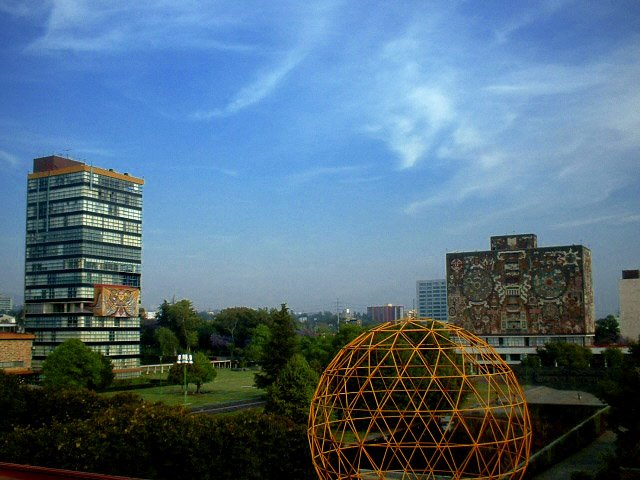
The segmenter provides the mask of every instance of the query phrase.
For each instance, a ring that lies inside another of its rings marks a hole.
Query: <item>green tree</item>
[[[21,416],[26,409],[25,400],[22,390],[20,388],[20,384],[16,376],[7,374],[0,370],[0,411],[3,413],[0,416],[0,432],[4,432],[10,430],[13,421]]]
[[[611,377],[602,382],[599,396],[611,407],[608,423],[616,433],[616,452],[617,460],[621,466],[631,468],[640,469],[640,344],[631,344],[630,349],[630,354],[625,356],[622,368],[613,369]]]
[[[305,424],[308,418],[310,402],[318,382],[318,375],[309,365],[303,356],[299,354],[294,354],[277,376],[276,380],[267,389],[267,401],[265,407],[265,412],[286,416],[299,423]]]
[[[219,333],[229,336],[233,345],[237,349],[242,349],[250,342],[253,330],[260,324],[264,324],[268,322],[269,315],[267,311],[263,309],[258,310],[246,307],[235,307],[222,310],[215,317],[213,321]]]
[[[544,348],[539,348],[537,352],[543,366],[549,366],[568,367],[577,368],[589,368],[592,353],[590,349],[576,344],[561,342],[552,342],[545,344]]]
[[[201,393],[201,386],[206,383],[211,382],[216,378],[217,372],[208,358],[203,353],[199,352],[194,355],[194,362],[191,366],[192,381],[196,386],[196,393]]]
[[[205,480],[234,480],[239,478],[248,480],[309,479],[314,475],[307,439],[306,425],[294,423],[291,419],[254,410],[227,416],[187,415],[184,408],[142,401],[139,396],[127,393],[107,397],[88,390],[36,389],[19,384],[14,377],[0,373],[0,461],[131,477],[159,479],[194,478]]]
[[[618,320],[612,315],[608,315],[607,317],[599,319],[596,322],[594,342],[598,345],[607,345],[618,342],[619,334],[620,333]]]
[[[245,360],[258,363],[261,359],[271,335],[271,331],[266,323],[261,323],[254,328],[251,335],[251,340],[244,350]]]
[[[520,364],[520,368],[514,368],[514,370],[518,376],[519,380],[524,383],[527,384],[531,383],[534,377],[535,372],[541,365],[541,358],[537,355],[525,355]]]
[[[539,368],[541,365],[541,361],[539,356],[537,355],[527,355],[521,360],[521,364],[523,367],[532,368]]]
[[[194,308],[190,300],[184,299],[174,303],[163,302],[159,309],[158,320],[158,324],[162,327],[166,327],[172,330],[178,338],[181,346],[185,349],[197,346],[198,342],[198,329],[203,321]]]
[[[619,368],[623,366],[624,360],[624,353],[618,348],[612,347],[608,347],[602,354],[606,362],[606,366],[612,368]]]
[[[186,366],[186,376],[187,386],[192,383],[196,385],[196,393],[200,393],[203,384],[213,381],[217,377],[217,372],[207,357],[203,353],[199,352],[193,356],[193,363]],[[168,376],[168,382],[174,384],[184,384],[184,365],[176,363],[170,369]]]
[[[295,332],[295,324],[286,304],[282,304],[280,310],[271,312],[271,321],[269,325],[270,335],[260,358],[261,372],[255,374],[255,383],[258,388],[265,388],[274,383],[278,375],[287,363],[296,352],[297,346],[297,340]]]
[[[353,324],[342,324],[339,330],[333,338],[332,343],[332,350],[330,353],[330,357],[329,361],[345,346],[367,330],[366,328]]]
[[[157,344],[159,353],[160,363],[162,363],[164,356],[175,356],[178,348],[180,344],[179,340],[173,331],[167,327],[160,327],[155,331],[154,336],[155,341]]]
[[[330,362],[341,349],[361,334],[365,332],[365,328],[352,324],[342,324],[338,332],[334,335],[326,333],[313,336],[305,336],[300,339],[300,350],[303,355],[309,364],[316,372],[320,373],[327,367]]]
[[[106,388],[113,380],[113,368],[110,360],[98,352],[93,351],[78,339],[70,339],[59,345],[51,352],[45,360],[42,367],[43,385],[64,388],[80,388],[99,389]]]
[[[636,366],[640,366],[640,343],[637,342],[630,345],[628,354],[629,356],[629,360],[631,364]]]
[[[101,377],[99,383],[95,384],[95,388],[101,390],[106,388],[113,383],[115,377],[113,369],[113,365],[110,359],[106,356],[98,352],[99,359],[101,364]],[[92,388],[91,386],[88,388]]]
[[[310,365],[317,373],[321,373],[326,367],[332,357],[333,348],[332,344],[333,336],[326,333],[321,334],[302,336],[300,340],[300,351]]]

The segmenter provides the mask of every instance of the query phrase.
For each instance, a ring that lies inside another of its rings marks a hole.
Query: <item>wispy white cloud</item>
[[[506,95],[521,96],[556,95],[574,93],[588,88],[592,88],[607,81],[610,65],[604,63],[589,65],[560,65],[556,64],[542,65],[526,65],[519,69],[515,69],[513,73],[501,78],[496,78],[497,83],[488,85],[485,90],[490,93]]]
[[[596,56],[571,65],[529,62],[503,73],[498,69],[488,75],[477,66],[451,64],[450,71],[454,72],[451,88],[446,90],[453,108],[431,145],[427,141],[431,138],[427,129],[419,129],[425,145],[437,146],[437,150],[425,149],[415,163],[409,163],[400,155],[403,166],[417,165],[428,160],[431,172],[444,172],[441,183],[432,185],[405,207],[405,213],[413,215],[444,205],[457,205],[471,200],[503,198],[527,204],[538,203],[538,208],[552,213],[559,205],[596,205],[606,201],[615,191],[640,180],[636,153],[640,148],[640,95],[632,79],[640,74],[640,48],[627,44],[603,58]]]
[[[499,45],[484,41],[485,30],[473,31],[472,22],[451,9],[440,15],[427,8],[403,25],[393,24],[380,40],[360,36],[344,47],[344,56],[327,75],[329,82],[346,70],[344,81],[334,83],[352,123],[361,125],[360,132],[384,144],[400,172],[422,180],[411,184],[411,200],[403,209],[411,216],[431,214],[446,205],[482,209],[495,199],[508,204],[535,205],[538,210],[551,214],[557,211],[560,204],[599,205],[639,176],[630,163],[640,145],[640,93],[631,78],[639,74],[640,59],[633,41],[621,43],[619,51],[592,51],[577,45],[560,45],[562,55],[551,52],[523,52],[531,32],[528,27],[542,24],[556,14],[566,14],[566,1],[550,1],[520,18],[497,17],[497,28],[505,40],[518,33],[518,42]]]
[[[25,2],[21,0],[0,0],[0,12],[16,17],[32,17],[47,10],[46,4],[42,3]]]
[[[432,148],[435,136],[454,119],[454,109],[450,98],[438,88],[426,85],[417,85],[406,91],[398,91],[394,102],[383,106],[378,114],[380,117],[376,123],[368,126],[367,130],[387,143],[390,149],[400,157],[400,169],[413,168],[423,156]]]
[[[294,3],[287,6],[288,14],[292,17],[286,25],[286,19],[281,21],[283,30],[291,28],[290,38],[284,47],[280,47],[271,52],[269,56],[278,60],[272,62],[266,67],[259,67],[253,80],[239,89],[224,106],[198,111],[192,114],[191,118],[195,120],[207,120],[215,118],[231,116],[262,101],[277,90],[315,47],[317,43],[323,41],[327,24],[333,13],[335,7],[334,2],[327,1],[316,4],[311,3],[305,9],[299,10],[299,6]],[[282,55],[281,51],[288,52]]]
[[[243,52],[256,50],[254,45],[224,39],[230,25],[237,27],[243,16],[238,12],[230,12],[221,8],[214,2],[196,6],[193,2],[152,2],[146,1],[115,4],[104,0],[51,0],[44,34],[29,45],[28,50],[32,52],[57,52],[61,51],[86,52],[103,52],[151,49],[199,48]],[[16,14],[21,12],[16,8]]]
[[[219,166],[214,164],[210,165],[206,165],[191,163],[188,164],[170,165],[163,167],[165,170],[186,171],[184,170],[197,171],[209,171],[216,172],[228,177],[238,177],[241,173],[237,170],[233,169]]]
[[[640,214],[625,212],[612,215],[607,215],[595,217],[589,217],[555,224],[550,226],[550,228],[557,229],[573,228],[596,224],[603,223],[615,225],[634,223],[640,223]]]
[[[234,114],[259,102],[268,96],[283,82],[286,77],[300,62],[305,56],[295,52],[289,55],[279,64],[272,69],[262,72],[256,80],[242,88],[226,106],[205,112],[196,112],[191,117],[196,120],[207,120],[216,117],[222,117]]]
[[[307,183],[322,177],[326,177],[330,176],[335,177],[341,177],[343,180],[348,178],[354,174],[362,172],[367,167],[363,166],[335,166],[331,167],[320,167],[307,170],[307,171],[291,174],[287,178],[290,183],[296,185]]]
[[[506,169],[496,167],[494,160],[489,160],[483,167],[459,173],[445,184],[431,188],[432,192],[424,198],[410,202],[404,209],[404,213],[411,215],[418,214],[427,209],[440,207],[444,205],[458,206],[466,202],[490,197],[497,190],[501,189],[505,193],[510,191],[513,174]],[[502,154],[489,155],[493,158],[500,158]]]
[[[226,176],[231,177],[237,177],[240,173],[236,170],[230,169],[222,167],[213,167],[214,170]]]
[[[378,182],[385,179],[385,177],[381,175],[374,175],[370,176],[344,176],[339,179],[339,183],[347,185],[365,184]]]
[[[533,23],[549,16],[555,13],[573,0],[547,0],[539,2],[529,8],[520,8],[524,5],[519,5],[519,14],[509,20],[504,24],[498,26],[494,31],[495,39],[499,44],[503,44],[509,41],[513,35],[524,28],[529,26]]]
[[[70,157],[77,160],[90,162],[102,157],[112,158],[122,156],[111,149],[103,147],[103,141],[86,135],[81,136],[60,134],[59,136],[53,136],[34,129],[33,125],[15,121],[0,120],[0,143],[11,146],[12,150],[31,151],[35,157],[56,154]],[[30,161],[31,159],[19,158],[18,162]]]
[[[4,150],[0,150],[0,160],[1,160],[5,163],[6,163],[11,167],[15,167],[19,165],[20,163],[20,159],[16,156]]]

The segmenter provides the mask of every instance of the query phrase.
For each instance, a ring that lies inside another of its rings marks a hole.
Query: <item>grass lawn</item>
[[[216,369],[217,375],[214,381],[203,385],[200,394],[195,393],[196,388],[194,384],[189,385],[187,400],[188,406],[193,407],[243,400],[247,400],[260,398],[265,393],[253,386],[254,371],[248,370]],[[150,402],[160,402],[172,405],[183,404],[184,398],[182,385],[167,385],[158,387],[133,390],[131,392]],[[150,378],[166,378],[166,373],[162,375],[151,375]],[[104,395],[113,395],[118,392],[109,392]]]

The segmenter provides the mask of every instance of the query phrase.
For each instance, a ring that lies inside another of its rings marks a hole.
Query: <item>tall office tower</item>
[[[622,278],[619,282],[620,336],[631,341],[635,342],[640,339],[640,270],[624,270],[622,273]]]
[[[420,280],[416,282],[417,312],[419,318],[430,318],[446,322],[448,320],[447,303],[446,280],[442,279],[436,280]]]
[[[449,310],[449,321],[470,331],[484,339],[498,350],[509,362],[518,363],[524,354],[535,353],[535,349],[553,341],[569,342],[585,346],[592,345],[595,328],[590,249],[580,245],[538,247],[535,234],[491,237],[491,251],[452,253],[446,254],[447,276],[447,298]]]
[[[393,322],[401,320],[404,316],[404,306],[388,304],[383,306],[373,306],[367,307],[367,315],[370,317],[371,321],[376,323]]]
[[[71,338],[79,339],[92,349],[110,357],[115,369],[139,366],[140,351],[140,320],[138,314],[141,276],[142,222],[142,179],[57,156],[34,158],[33,171],[28,177],[25,274],[25,297],[26,331],[36,335],[33,348],[33,368],[39,368],[46,357],[57,345]]]

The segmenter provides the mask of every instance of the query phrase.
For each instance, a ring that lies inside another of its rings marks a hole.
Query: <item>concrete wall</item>
[[[528,467],[524,478],[529,479],[572,454],[585,447],[601,435],[606,429],[606,415],[610,408],[605,406],[564,434],[530,456]]]
[[[22,372],[31,369],[31,364],[32,346],[35,336],[30,334],[22,334],[10,332],[0,332],[0,368],[8,373]]]

